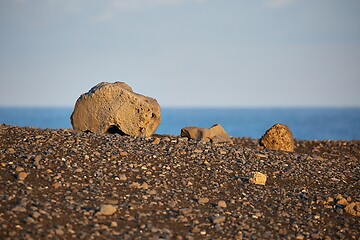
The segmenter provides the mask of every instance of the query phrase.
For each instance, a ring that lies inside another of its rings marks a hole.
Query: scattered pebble
[[[140,188],[141,186],[138,182],[134,182],[132,183],[131,183],[129,187],[132,188]]]
[[[143,183],[140,187],[141,189],[146,190],[149,188],[149,187],[147,183]]]
[[[186,215],[191,213],[192,212],[192,208],[185,208],[181,209],[180,213],[181,211],[181,214]]]
[[[38,212],[34,212],[33,214],[32,212],[32,217],[36,219],[40,217],[42,215]]]
[[[160,138],[155,138],[152,143],[152,144],[156,144],[155,145],[160,143],[161,142]]]
[[[198,203],[203,204],[208,203],[209,202],[209,198],[205,197],[204,198],[200,198],[198,201]]]
[[[25,207],[18,205],[16,206],[12,209],[12,211],[17,212],[26,212],[27,211]]]
[[[20,167],[18,167],[14,170],[17,172],[23,172],[24,170],[24,168]]]
[[[129,156],[128,155],[128,153],[123,151],[122,152],[121,151],[119,155],[123,157]]]
[[[99,213],[102,215],[110,216],[114,214],[116,212],[117,208],[112,205],[101,205]]]
[[[14,148],[8,148],[6,152],[6,153],[10,154],[14,154],[16,152]]]
[[[32,224],[36,222],[35,221],[34,218],[30,217],[29,216],[26,220],[27,225],[28,224]]]
[[[56,228],[55,233],[60,236],[64,235],[64,231],[61,229],[57,229]]]
[[[114,228],[118,227],[118,223],[114,221],[112,221],[110,226]]]
[[[62,183],[54,183],[52,186],[56,189],[60,188],[61,186],[62,188]]]
[[[212,218],[212,222],[215,224],[219,224],[223,223],[226,219],[226,217],[224,216],[216,216]]]
[[[218,202],[218,206],[222,208],[227,208],[227,205],[225,201],[221,200]]]
[[[297,240],[301,240],[304,239],[304,235],[300,234],[297,234],[296,237]]]
[[[267,178],[265,174],[258,172],[252,172],[249,177],[249,182],[253,184],[260,185],[265,185],[267,180]]]
[[[126,181],[127,179],[126,175],[124,174],[120,174],[119,176],[119,180],[122,181]]]
[[[27,178],[28,174],[25,172],[22,172],[18,173],[18,179],[19,181],[23,181]]]

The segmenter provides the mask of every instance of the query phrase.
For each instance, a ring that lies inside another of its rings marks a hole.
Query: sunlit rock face
[[[266,149],[273,150],[278,150],[292,152],[294,151],[294,144],[295,146],[293,135],[288,126],[281,124],[275,124],[274,126],[267,130],[260,140],[260,144],[266,148]]]
[[[86,93],[82,94],[78,99],[75,105],[74,110],[71,116],[71,122],[74,130],[97,133],[117,133],[122,135],[139,136],[143,136],[147,137],[152,135],[157,129],[161,122],[161,113],[160,106],[156,99],[138,94],[133,92],[130,86],[125,83],[121,82],[110,83],[106,82],[102,82],[95,86]]]

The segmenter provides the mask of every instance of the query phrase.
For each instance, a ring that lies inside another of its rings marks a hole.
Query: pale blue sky
[[[100,0],[0,0],[0,106],[73,106],[80,94],[87,91],[96,84],[103,81],[123,81],[129,84],[136,92],[156,98],[162,107],[227,107],[312,106],[360,106],[360,0]]]

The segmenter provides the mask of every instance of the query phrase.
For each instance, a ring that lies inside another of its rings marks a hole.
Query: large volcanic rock
[[[83,131],[87,131],[95,133],[118,133],[123,135],[138,136],[149,136],[153,134],[161,123],[161,115],[160,106],[155,99],[135,93],[126,83],[120,82],[111,83],[103,82],[95,86],[86,93],[82,94],[78,99],[71,117],[71,122],[74,130]]]
[[[273,150],[280,150],[284,151],[293,152],[294,150],[294,144],[295,146],[293,135],[288,126],[281,124],[276,124],[267,130],[260,140],[260,144],[266,148],[266,149]]]

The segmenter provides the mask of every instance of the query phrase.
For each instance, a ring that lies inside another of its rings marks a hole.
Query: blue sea
[[[309,140],[360,140],[360,108],[233,108],[162,108],[162,122],[156,133],[161,134],[179,135],[182,127],[193,126],[208,128],[217,123],[221,124],[232,137],[243,137],[260,138],[266,130],[275,124],[280,123],[288,125],[296,139]],[[61,128],[71,128],[70,118],[73,108],[14,108],[0,107],[0,123],[4,123],[9,125],[56,129]]]

